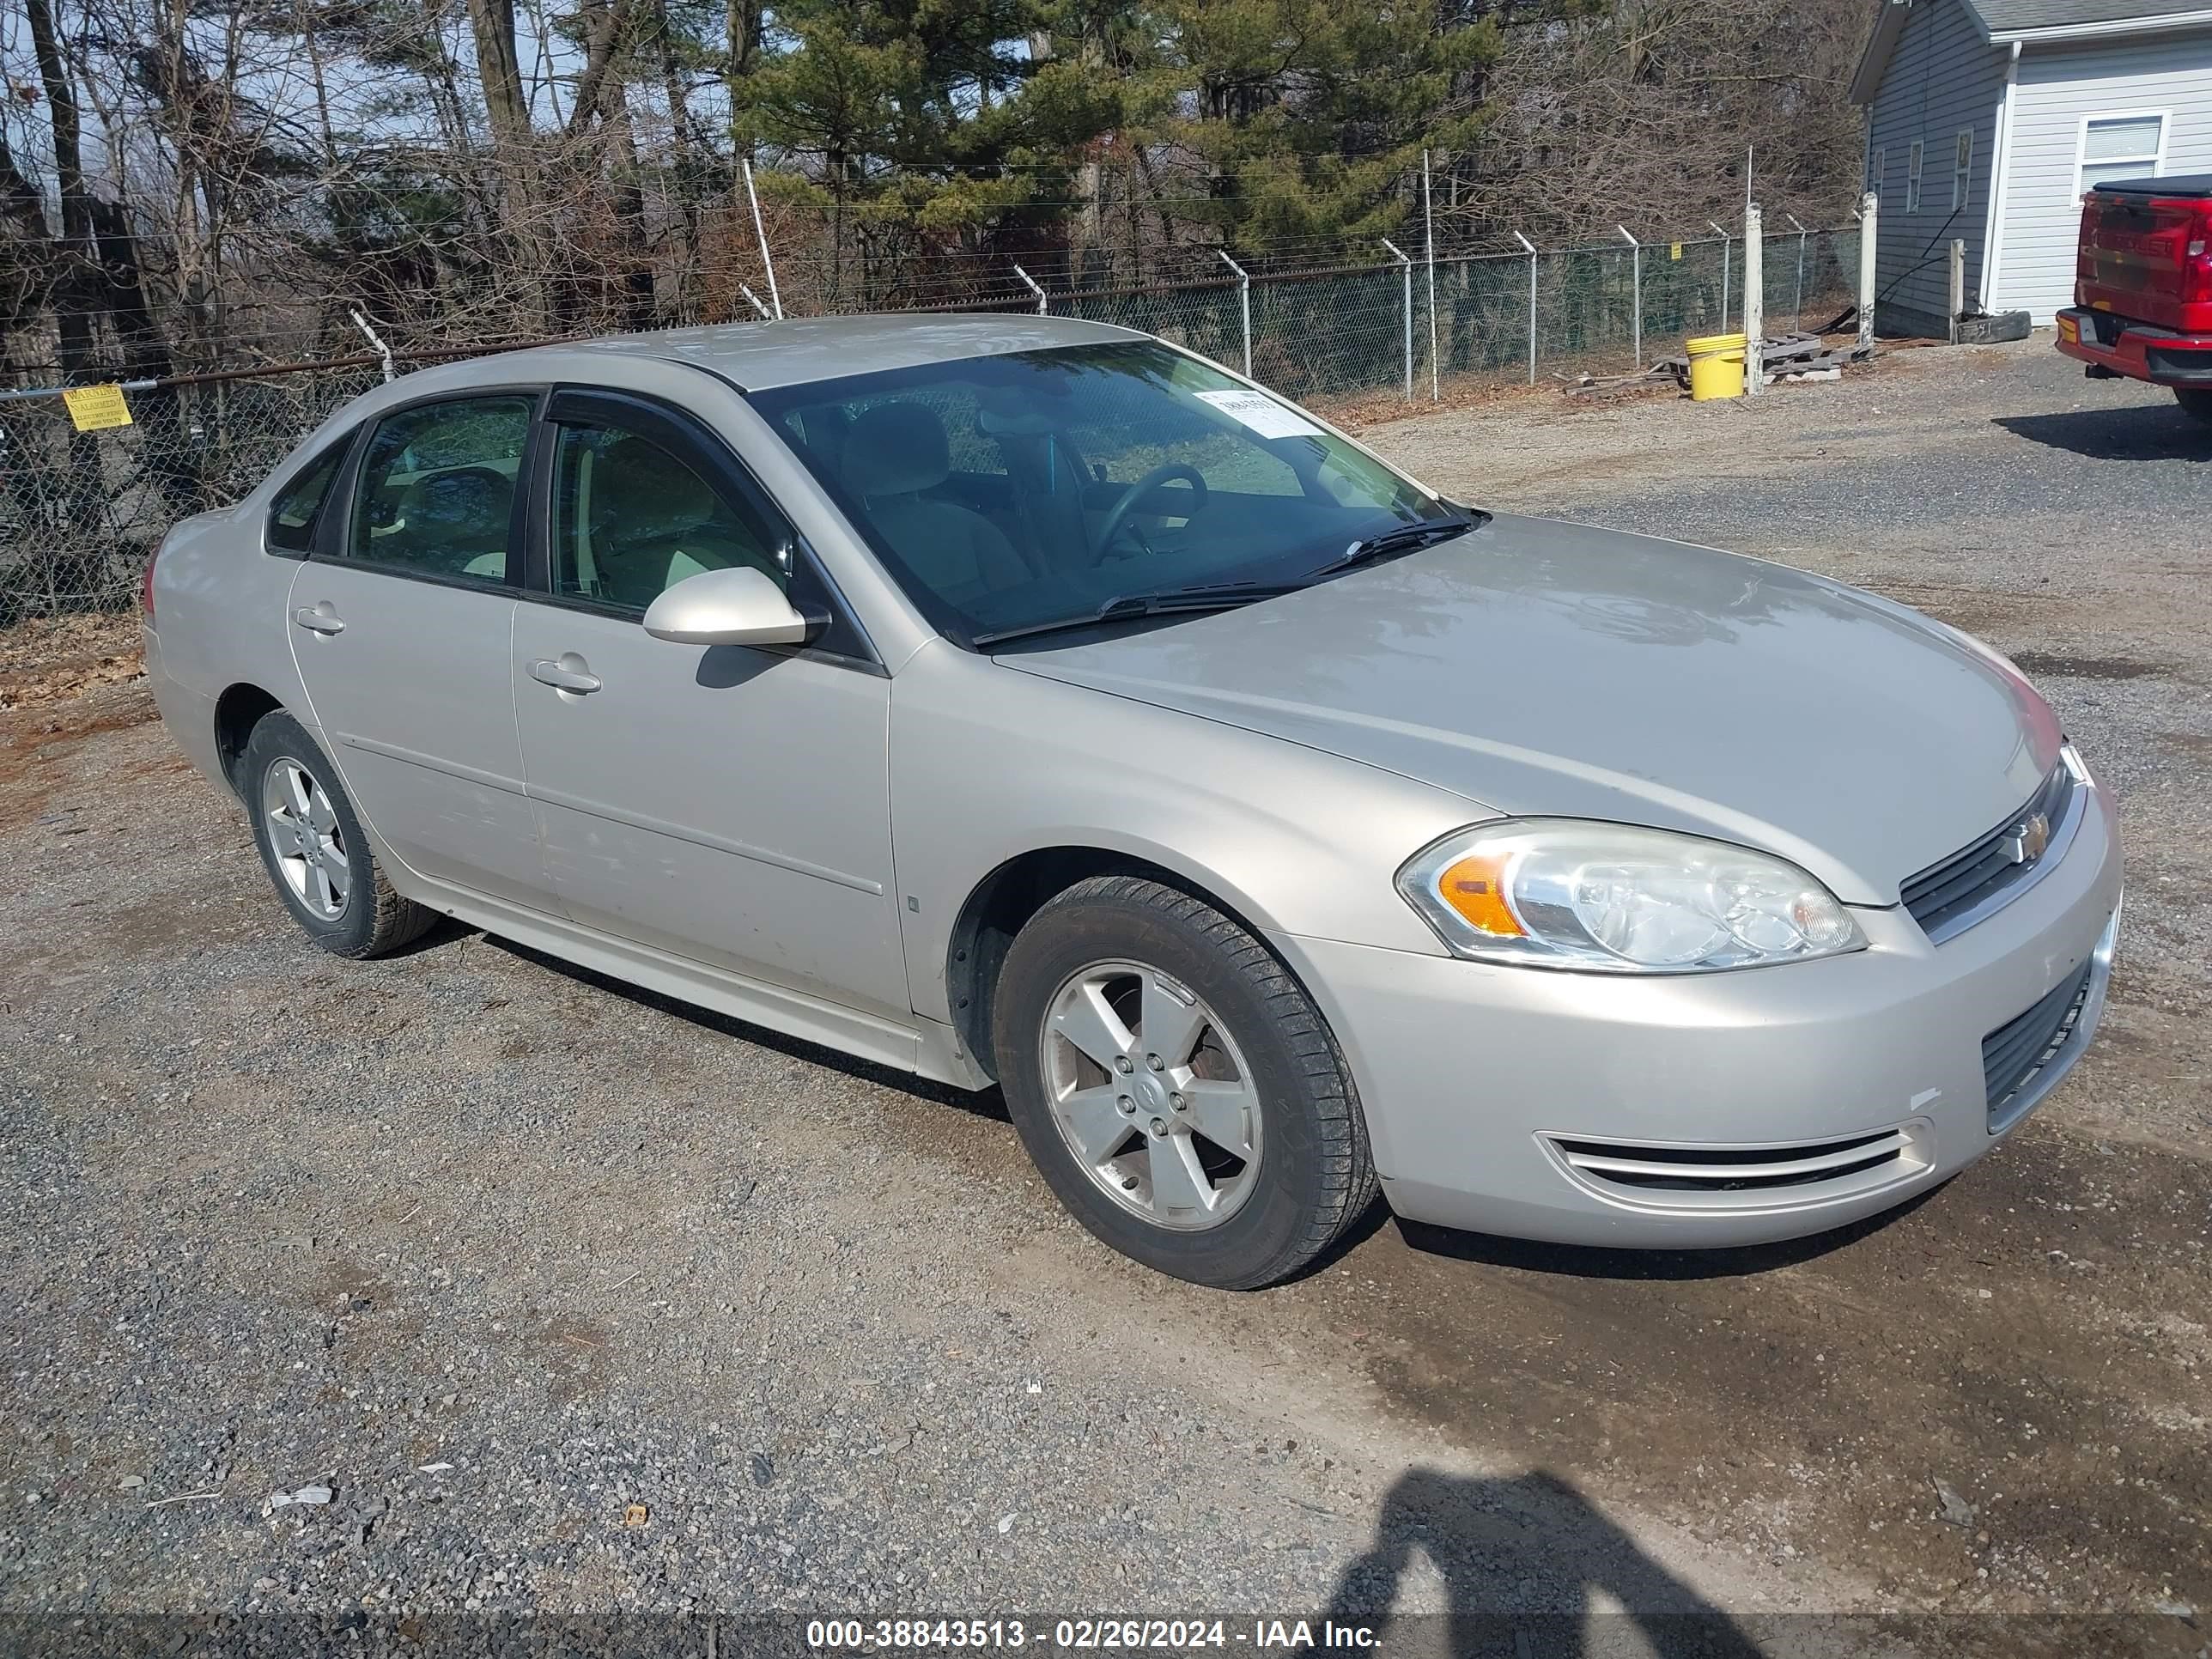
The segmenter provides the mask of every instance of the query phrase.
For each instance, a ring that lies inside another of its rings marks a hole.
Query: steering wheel
[[[1164,464],[1150,471],[1125,490],[1109,511],[1093,549],[1095,562],[1102,562],[1131,513],[1145,500],[1170,480],[1180,480],[1191,485],[1194,498],[1190,512],[1194,514],[1204,507],[1209,492],[1205,479],[1194,467],[1180,462]]]

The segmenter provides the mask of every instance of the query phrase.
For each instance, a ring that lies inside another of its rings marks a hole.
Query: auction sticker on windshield
[[[1264,439],[1319,434],[1320,429],[1294,410],[1260,392],[1243,389],[1200,391],[1194,394],[1200,400],[1223,411]]]

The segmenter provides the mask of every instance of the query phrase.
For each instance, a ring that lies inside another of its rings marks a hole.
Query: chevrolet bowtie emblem
[[[2041,856],[2046,848],[2050,839],[2050,823],[2046,814],[2035,811],[2009,830],[2005,845],[2010,861],[2016,866],[2032,863]]]

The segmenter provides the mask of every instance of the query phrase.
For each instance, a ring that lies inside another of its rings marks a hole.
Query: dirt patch
[[[2179,1425],[2202,1412],[2203,1324],[2173,1312],[2201,1294],[2195,1256],[2212,1203],[2212,1176],[2202,1163],[2142,1148],[2100,1148],[2038,1127],[1955,1183],[1892,1218],[1807,1245],[1660,1257],[1540,1249],[1414,1228],[1364,1253],[1374,1278],[1340,1320],[1372,1331],[1368,1370],[1398,1411],[1461,1444],[1493,1444],[1503,1429],[1531,1460],[1609,1485],[1620,1482],[1689,1522],[1722,1482],[1740,1528],[1871,1569],[1885,1589],[1937,1604],[1995,1605],[2063,1584],[2071,1595],[2152,1595],[2185,1584],[2201,1595],[2212,1546],[2212,1488],[2201,1434]],[[1478,1289],[1487,1306],[1480,1320],[1438,1321],[1433,1314]],[[1973,1516],[1946,1518],[1936,1480],[1960,1494]]]
[[[2013,659],[2025,672],[2106,681],[2126,681],[2166,672],[2162,665],[2122,658],[2106,657],[2072,656],[2061,653],[2030,650],[2013,653]]]
[[[1417,386],[1417,398],[1409,403],[1401,389],[1311,398],[1308,404],[1341,428],[1354,433],[1406,418],[1455,410],[1482,411],[1510,407],[1523,416],[1561,410],[1563,403],[1555,383],[1532,385],[1461,375],[1444,381],[1439,400],[1431,401],[1426,386]]]
[[[36,706],[0,712],[0,829],[15,829],[41,816],[55,795],[72,786],[70,760],[89,740],[155,720],[159,714],[143,681],[95,685],[63,699]]]
[[[135,682],[143,672],[139,618],[134,612],[28,620],[0,630],[0,712],[74,697],[93,688]]]

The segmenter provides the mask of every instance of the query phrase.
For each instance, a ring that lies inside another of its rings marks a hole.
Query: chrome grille
[[[2096,965],[2093,958],[2077,975],[2062,982],[2027,1010],[1989,1034],[1982,1042],[1990,1130],[1994,1133],[2007,1127],[2034,1097],[2033,1086],[2050,1067],[2067,1055],[2090,997]]]
[[[1901,902],[1932,939],[1940,940],[1960,930],[1987,901],[2039,868],[2039,859],[2021,859],[2016,833],[2019,826],[2039,812],[2047,823],[2050,840],[2040,857],[2057,856],[2060,832],[2074,804],[2075,781],[2072,771],[2062,762],[2028,800],[2002,825],[1956,854],[1904,882],[1900,890]]]

